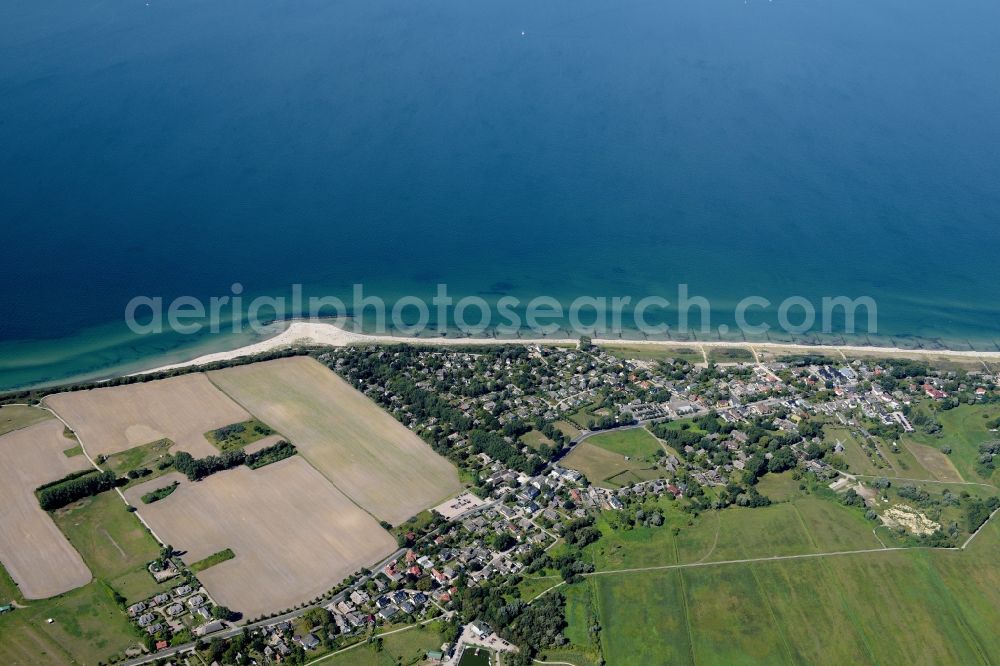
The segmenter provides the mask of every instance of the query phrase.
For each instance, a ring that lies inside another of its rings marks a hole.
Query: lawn
[[[54,521],[73,546],[80,554],[96,579],[105,582],[132,602],[141,600],[161,590],[146,569],[146,564],[160,555],[160,546],[133,513],[127,511],[125,504],[116,492],[110,491],[80,501],[52,513]]]

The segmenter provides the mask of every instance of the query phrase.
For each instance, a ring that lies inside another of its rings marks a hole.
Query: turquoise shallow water
[[[712,301],[714,325],[731,322],[735,301],[756,293],[776,303],[790,296],[871,296],[878,304],[878,331],[860,331],[851,341],[997,350],[1000,328],[997,258],[1000,157],[1000,46],[994,35],[1000,12],[996,2],[659,0],[653,1],[454,2],[195,0],[65,3],[10,0],[0,8],[0,219],[0,389],[139,369],[250,341],[253,335],[134,336],[120,322],[132,296],[225,295],[236,281],[251,294],[284,293],[297,282],[309,293],[347,295],[355,282],[387,298],[412,293],[429,296],[439,281],[457,295],[553,297],[676,295],[678,282]],[[798,335],[797,339],[840,340],[836,330]]]

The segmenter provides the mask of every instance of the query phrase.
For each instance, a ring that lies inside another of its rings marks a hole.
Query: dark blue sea
[[[679,283],[710,301],[714,325],[731,322],[737,300],[869,296],[878,303],[878,330],[772,332],[758,338],[1000,350],[1000,4],[994,0],[614,0],[391,0],[4,0],[0,19],[0,389],[131,371],[246,343],[256,334],[135,335],[122,322],[130,298],[227,295],[238,281],[248,294],[283,294],[297,282],[310,294],[349,295],[355,282],[384,298],[431,294],[440,282],[456,295],[574,298],[581,295],[676,298]]]

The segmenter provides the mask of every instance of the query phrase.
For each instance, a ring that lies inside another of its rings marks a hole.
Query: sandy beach
[[[456,346],[509,344],[526,345],[575,345],[579,340],[568,338],[519,338],[515,339],[434,337],[425,338],[361,334],[345,330],[330,323],[318,322],[294,321],[281,333],[272,338],[232,350],[204,355],[188,361],[159,367],[134,374],[140,375],[234,359],[299,346],[342,347],[356,345],[387,344],[413,344],[439,346]],[[909,349],[892,347],[816,345],[766,342],[710,341],[634,340],[593,338],[593,343],[600,346],[649,346],[673,349],[709,350],[713,348],[748,349],[757,359],[762,352],[781,353],[831,353],[843,356],[889,356],[930,359],[950,359],[970,362],[1000,361],[1000,352],[983,352],[977,351]]]

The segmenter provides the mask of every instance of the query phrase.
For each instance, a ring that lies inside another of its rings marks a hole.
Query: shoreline
[[[292,321],[286,329],[274,337],[231,350],[203,355],[188,361],[161,366],[127,375],[138,376],[240,358],[297,346],[343,347],[355,345],[404,344],[435,346],[505,345],[578,345],[578,339],[564,338],[498,338],[400,337],[349,332],[330,323],[306,321]],[[1000,361],[1000,352],[940,349],[936,350],[854,345],[834,345],[770,342],[641,340],[594,338],[591,342],[600,347],[643,346],[704,351],[715,348],[746,349],[757,357],[759,351],[781,352],[828,353],[847,355],[870,355],[905,356],[937,359],[948,358],[977,362]]]

